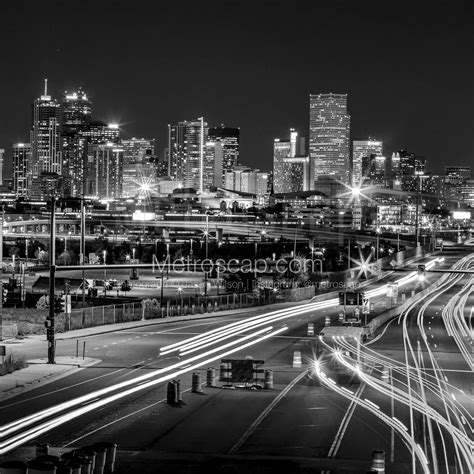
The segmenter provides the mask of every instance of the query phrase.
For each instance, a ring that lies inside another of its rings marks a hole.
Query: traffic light
[[[2,285],[2,302],[4,305],[7,301],[8,297],[8,293],[9,293],[8,289],[3,286],[3,283]]]
[[[426,269],[425,265],[418,265],[418,279],[420,282],[424,282],[425,281],[426,273]]]
[[[64,313],[66,309],[66,300],[64,295],[62,296],[55,296],[54,299],[54,313],[57,314]]]

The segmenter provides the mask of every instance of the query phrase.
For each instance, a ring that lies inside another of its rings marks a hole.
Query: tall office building
[[[349,154],[350,142],[350,117],[347,112],[347,94],[329,94],[310,94],[310,126],[309,147],[310,157],[314,162],[315,179],[319,179],[326,175],[335,178],[346,184],[350,184],[350,158]]]
[[[222,124],[221,126],[209,128],[208,137],[210,141],[222,143],[222,181],[224,178],[224,174],[232,169],[239,164],[240,144],[240,128],[226,127]],[[218,185],[223,186],[223,180],[222,183]]]
[[[108,124],[104,122],[100,121],[91,121],[88,125],[85,130],[81,131],[80,133],[83,138],[87,140],[87,145],[99,144],[103,144],[108,142],[118,144],[120,140],[120,132],[118,124],[112,123]]]
[[[147,179],[148,183],[154,183],[157,176],[155,161],[155,139],[134,138],[121,141],[124,152],[123,159],[123,197],[133,197],[138,194],[140,181],[142,179]]]
[[[61,148],[61,109],[60,104],[49,95],[47,89],[47,80],[45,80],[44,94],[34,101],[32,108],[32,124],[31,137],[32,161],[29,170],[32,179],[40,176],[42,172],[55,173],[61,176],[62,171]]]
[[[287,193],[307,190],[312,189],[311,185],[314,180],[314,172],[310,164],[310,159],[304,155],[304,138],[300,138],[294,129],[290,129],[290,138],[287,142],[279,139],[274,139],[273,168],[273,185],[275,193]]]
[[[91,103],[85,92],[80,87],[77,91],[71,92],[66,92],[62,100],[62,128],[61,132],[62,138],[62,172],[67,182],[67,193],[74,197],[82,196],[82,192],[86,155],[86,141],[82,133],[86,132],[89,126],[91,119]]]
[[[86,196],[101,199],[117,199],[122,197],[123,187],[123,162],[124,150],[120,145],[110,142],[106,143],[88,145],[88,158],[86,178]]]
[[[205,191],[205,181],[204,177],[205,167],[205,145],[208,140],[208,126],[202,117],[192,121],[186,121],[180,122],[176,125],[168,125],[168,138],[169,164],[170,176],[177,181],[184,181],[184,186],[188,188],[194,188],[199,192]]]
[[[4,175],[4,155],[5,151],[4,149],[0,149],[0,185],[3,185]]]
[[[370,157],[370,155],[383,156],[383,142],[369,138],[368,140],[359,140],[353,141],[352,156],[352,186],[361,186],[365,177],[362,171],[362,161],[363,157]]]
[[[235,165],[233,170],[225,173],[225,188],[234,191],[252,194],[261,195],[266,193],[266,189],[268,178],[268,173],[262,173],[259,169],[255,169],[242,165]]]
[[[285,167],[284,163],[285,159],[291,156],[291,145],[290,141],[283,141],[278,138],[274,140],[273,153],[273,186],[275,193],[280,193],[285,192],[285,182],[284,184]]]
[[[458,178],[461,180],[470,180],[471,178],[471,167],[469,166],[445,166],[445,176],[449,178],[452,177],[455,179]]]
[[[223,187],[223,158],[224,152],[223,154],[224,143],[220,141],[208,141],[205,145],[204,168],[204,172],[203,185],[205,190],[208,190],[212,187]]]
[[[27,197],[29,192],[28,182],[29,174],[29,166],[31,162],[31,145],[28,143],[17,143],[12,146],[13,169],[13,187],[16,197]]]
[[[375,186],[382,187],[386,187],[388,183],[386,176],[386,158],[381,155],[371,154],[368,156],[362,156],[362,168],[361,172],[364,179],[368,181],[370,185]]]
[[[257,196],[261,196],[262,197],[268,195],[268,191],[269,173],[263,172],[257,172],[256,185],[256,192]]]
[[[419,176],[424,175],[426,171],[426,160],[424,157],[418,156],[413,153],[410,153],[404,150],[400,150],[392,156],[392,172],[393,174],[394,158],[396,163],[399,163],[399,172],[401,189],[405,191],[415,191],[420,187]]]

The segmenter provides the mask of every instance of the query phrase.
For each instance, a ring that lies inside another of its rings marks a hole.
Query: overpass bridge
[[[350,239],[368,243],[375,242],[379,238],[407,246],[413,245],[413,241],[402,238],[380,236],[364,233],[358,233],[348,228],[331,228],[318,226],[313,218],[275,220],[265,220],[252,216],[241,216],[231,219],[219,216],[191,215],[173,215],[154,220],[133,220],[130,215],[98,216],[91,215],[86,217],[85,236],[87,240],[101,237],[105,237],[118,242],[141,238],[143,242],[151,242],[162,239],[188,240],[192,238],[203,238],[206,230],[211,237],[220,241],[230,238],[244,238],[249,241],[269,240],[283,238],[287,240],[301,242],[332,242],[342,244]],[[50,231],[50,219],[45,217],[31,218],[21,218],[5,220],[3,226],[3,236],[7,239],[49,239]],[[81,234],[81,220],[79,215],[67,216],[62,213],[56,213],[56,234],[58,238],[79,239]]]

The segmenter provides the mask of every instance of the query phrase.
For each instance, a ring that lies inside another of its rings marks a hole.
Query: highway
[[[359,375],[366,388],[363,396],[354,397],[346,391],[345,387],[333,383],[323,367],[317,366],[317,376],[323,385],[334,392],[357,402],[356,412],[370,413],[396,433],[397,443],[403,442],[411,454],[411,472],[472,472],[473,448],[472,435],[473,397],[474,381],[472,373],[472,344],[473,340],[472,323],[473,281],[470,275],[446,274],[438,281],[438,287],[401,314],[380,337],[364,347],[364,364],[360,365],[342,354],[351,347],[347,341],[340,341],[340,348],[334,349],[334,355]],[[470,269],[474,264],[474,255],[458,260],[455,269]],[[390,451],[396,453],[395,440],[391,438]],[[359,434],[356,426],[349,431],[349,436]],[[350,448],[341,455],[350,456]]]
[[[306,337],[307,322],[314,322],[317,330],[323,326],[325,313],[335,319],[340,307],[333,299],[261,313],[233,315],[202,320],[151,326],[87,337],[87,355],[100,358],[102,362],[68,377],[1,403],[0,449],[3,454],[14,454],[40,441],[64,448],[109,439],[119,443],[122,472],[156,472],[157,467],[179,463],[192,469],[205,464],[211,468],[231,464],[241,466],[243,472],[282,462],[328,469],[338,466],[339,472],[366,472],[372,449],[385,449],[389,461],[387,472],[410,472],[414,460],[417,470],[434,464],[433,445],[436,453],[438,473],[456,465],[465,468],[469,417],[469,384],[468,343],[470,320],[461,321],[472,304],[468,274],[442,277],[436,292],[427,296],[391,323],[363,351],[368,367],[352,367],[361,382],[340,387],[329,380],[332,376],[314,364],[314,338]],[[192,372],[200,371],[204,379],[206,367],[218,367],[220,359],[229,356],[240,358],[248,356],[265,360],[265,366],[274,370],[275,390],[229,390],[208,387],[203,394],[189,393]],[[166,405],[166,381],[179,377],[182,382],[185,404],[178,408]],[[75,349],[75,340],[58,342],[58,355],[72,353]],[[384,297],[386,282],[381,282],[370,289],[374,302]],[[388,278],[406,281],[406,289],[417,284],[415,275],[392,275]],[[293,351],[302,351],[303,368],[292,368]],[[384,367],[390,367],[393,384],[382,379]],[[338,353],[339,357],[351,367],[354,361]],[[460,337],[447,336],[444,324]],[[458,265],[470,265],[471,259],[459,260]],[[390,414],[392,397],[397,419]],[[459,259],[454,255],[445,266]],[[31,347],[32,356],[40,347]],[[417,337],[425,346],[416,345]]]

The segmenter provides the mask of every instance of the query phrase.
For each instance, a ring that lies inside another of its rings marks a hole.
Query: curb
[[[0,403],[15,396],[54,382],[87,368],[102,362],[100,359],[93,359],[93,360],[83,365],[57,364],[59,366],[64,366],[69,365],[70,368],[55,374],[52,374],[48,376],[44,376],[39,379],[34,379],[20,386],[1,392],[0,393]]]
[[[80,338],[85,338],[124,330],[137,328],[183,321],[187,321],[202,320],[233,315],[244,314],[250,312],[265,311],[263,312],[281,309],[280,305],[292,305],[307,304],[307,299],[300,302],[290,302],[274,303],[270,305],[258,306],[233,310],[227,310],[219,312],[215,312],[192,315],[171,317],[148,319],[144,321],[139,320],[125,323],[119,323],[108,325],[103,325],[82,329],[78,329],[77,331],[92,329],[105,328],[103,329],[83,336],[71,334],[73,331],[61,333],[56,333],[56,340],[66,340]]]

